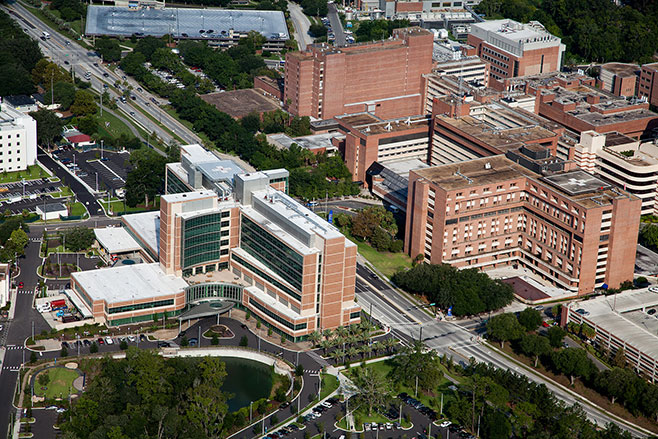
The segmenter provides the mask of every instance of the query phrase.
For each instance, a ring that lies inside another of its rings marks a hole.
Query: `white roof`
[[[138,251],[142,248],[133,237],[129,234],[127,230],[122,227],[107,227],[94,229],[95,236],[100,245],[109,253],[115,254],[129,252]]]
[[[109,304],[126,301],[151,298],[156,299],[161,296],[174,294],[189,286],[184,280],[173,275],[166,275],[157,262],[149,264],[137,264],[72,273],[73,278],[92,300],[104,300]]]
[[[200,191],[193,191],[181,193],[169,194],[161,196],[161,200],[165,200],[169,203],[188,201],[207,198],[212,197],[216,197],[216,195],[213,191],[207,190],[202,190]]]
[[[141,213],[126,215],[122,216],[122,221],[132,229],[135,233],[156,255],[159,254],[160,213],[159,211],[150,211]]]
[[[658,294],[647,289],[627,291],[614,295],[599,297],[594,299],[571,303],[568,307],[572,310],[583,309],[590,314],[581,316],[582,320],[591,322],[609,332],[627,344],[634,347],[652,358],[658,358],[658,337],[655,333],[648,330],[652,325],[644,323],[638,314],[641,310],[658,307]],[[652,316],[649,321],[658,319]]]

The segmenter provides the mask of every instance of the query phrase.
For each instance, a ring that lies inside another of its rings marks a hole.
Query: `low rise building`
[[[651,105],[658,106],[658,63],[650,63],[642,66],[641,69],[639,81],[637,89],[638,96],[646,99]]]
[[[4,307],[10,299],[10,265],[4,263],[0,265],[0,308]]]
[[[243,89],[204,94],[200,97],[208,103],[215,106],[220,111],[226,113],[236,119],[240,119],[250,114],[256,114],[260,116],[264,113],[274,111],[281,108],[280,103],[280,99],[276,98],[272,95],[271,90],[255,89]]]
[[[618,350],[622,349],[627,363],[631,367],[640,375],[655,383],[658,378],[658,320],[658,294],[655,286],[648,289],[624,291],[618,294],[597,297],[589,300],[575,302],[562,306],[561,323],[565,327],[570,323],[587,325],[594,329],[595,335],[593,342],[597,347],[614,355]]]
[[[402,160],[386,162],[375,162],[369,169],[367,173],[367,182],[371,192],[387,203],[403,212],[406,211],[409,182],[409,175],[410,171],[429,167],[426,162],[414,158]]]
[[[636,64],[614,63],[601,64],[599,80],[601,87],[604,91],[608,92],[617,96],[632,97],[636,95],[636,90],[640,71],[640,67]]]
[[[329,155],[333,155],[337,153],[339,145],[344,142],[345,136],[337,132],[331,132],[297,137],[293,138],[283,133],[271,134],[267,135],[268,144],[269,143],[280,149],[289,149],[292,145],[296,145],[315,154],[321,154],[326,153]]]
[[[36,213],[40,216],[42,220],[57,220],[68,215],[68,209],[64,204],[60,203],[49,203],[51,204],[36,205]]]
[[[489,20],[471,24],[471,31],[466,42],[476,48],[477,54],[482,60],[490,64],[490,77],[496,80],[502,80],[506,78],[560,71],[562,63],[562,56],[566,46],[561,43],[561,39],[549,33],[540,22],[534,21],[524,24],[508,19],[502,20]]]
[[[424,116],[418,116],[399,119],[383,120],[369,113],[351,115],[335,117],[338,122],[338,132],[345,135],[344,143],[341,147],[346,164],[355,181],[365,181],[367,172],[373,163],[416,158],[422,161],[427,161],[429,134],[429,119]]]
[[[536,149],[522,147],[514,160],[501,155],[432,167],[410,172],[404,249],[413,257],[423,254],[425,262],[446,263],[459,267],[490,269],[511,265],[524,267],[544,280],[579,295],[588,294],[605,283],[614,288],[633,277],[641,200],[581,170],[561,171],[558,159]]]
[[[0,105],[0,172],[13,172],[26,170],[28,166],[36,164],[37,148],[37,136],[36,132],[37,128],[36,121],[29,115],[25,114],[5,102]]]
[[[641,215],[658,215],[658,206],[656,202],[658,195],[658,146],[653,142],[642,143],[637,140],[615,132],[603,134],[592,131],[581,132],[580,141],[574,147],[574,160],[579,167],[588,172],[599,176],[605,180],[620,187],[635,195],[642,200]]]
[[[521,109],[515,109],[496,103],[476,107],[478,111],[471,114],[469,102],[458,103],[435,100],[431,142],[429,154],[429,163],[434,166],[444,164],[461,162],[477,158],[503,154],[510,150],[518,149],[523,145],[539,145],[549,150],[552,156],[556,154],[558,138],[562,129],[556,124]],[[440,115],[456,105],[461,106],[449,116]],[[462,117],[453,113],[460,110]]]

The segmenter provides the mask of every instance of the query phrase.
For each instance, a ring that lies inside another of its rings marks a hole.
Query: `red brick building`
[[[374,162],[386,162],[395,160],[418,159],[426,163],[428,156],[428,149],[430,122],[426,116],[419,116],[393,120],[382,120],[368,113],[354,115],[340,116],[335,118],[338,122],[338,131],[345,135],[344,143],[339,146],[347,166],[352,174],[355,181],[366,181],[366,173]]]
[[[490,64],[490,78],[497,80],[513,77],[546,73],[560,70],[565,47],[559,38],[548,33],[541,23],[534,21],[524,24],[511,20],[505,19],[503,20],[491,20],[472,24],[467,40],[468,43],[476,48],[478,56],[484,61]]]
[[[291,114],[326,119],[339,115],[368,112],[384,119],[422,114],[422,98],[423,92],[422,75],[431,72],[432,65],[433,33],[417,27],[394,30],[392,39],[340,48],[325,44],[310,45],[305,52],[286,53],[286,64],[284,102]]]
[[[599,81],[602,89],[617,96],[631,97],[636,95],[637,80],[640,72],[640,68],[637,64],[614,63],[606,63],[601,66]]]
[[[405,240],[405,251],[412,256],[422,254],[428,263],[448,263],[455,266],[485,269],[511,265],[524,267],[545,280],[580,295],[592,292],[594,288],[606,283],[612,288],[633,277],[641,201],[637,197],[613,187],[581,170],[554,173],[544,176],[500,155],[412,171],[409,178]],[[527,161],[533,163],[543,162],[532,157],[538,150],[528,149]]]
[[[642,97],[646,97],[648,101],[651,105],[658,106],[658,63],[644,64],[641,69],[638,87],[638,96]]]

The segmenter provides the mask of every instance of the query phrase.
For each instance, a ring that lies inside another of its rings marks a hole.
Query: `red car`
[[[101,345],[105,344],[104,343],[104,340],[101,338],[98,339],[98,344]]]
[[[542,326],[547,328],[551,326],[545,321],[543,321],[542,324]]]
[[[21,280],[18,284],[18,288],[23,288],[24,286],[23,280],[22,282]]]

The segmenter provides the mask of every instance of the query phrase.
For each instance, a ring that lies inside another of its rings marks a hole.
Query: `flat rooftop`
[[[523,177],[529,178],[546,187],[550,187],[584,208],[593,208],[611,204],[614,199],[631,195],[619,189],[610,187],[611,186],[583,171],[579,170],[555,174],[548,181],[543,177],[501,155],[497,155],[468,161],[442,165],[414,171],[418,175],[428,180],[446,190],[466,189],[470,187],[517,179]]]
[[[252,113],[261,113],[273,111],[280,108],[279,102],[254,89],[243,89],[237,90],[207,94],[199,96],[205,101],[214,106],[219,110],[235,118],[241,118]]]
[[[538,22],[532,22],[525,24],[509,19],[501,19],[499,20],[488,20],[481,22],[471,24],[471,29],[475,28],[495,34],[499,38],[512,42],[520,43],[537,42],[546,42],[559,41],[559,39],[551,34]]]
[[[572,171],[541,177],[542,180],[547,182],[553,186],[570,195],[577,195],[604,189],[612,186],[591,174],[579,169]]]
[[[170,194],[162,195],[160,200],[164,200],[170,203],[195,200],[200,199],[213,198],[217,197],[215,193],[209,190],[203,190],[199,191],[194,191],[182,193]]]
[[[313,151],[318,149],[337,150],[337,147],[332,143],[332,139],[337,138],[344,138],[344,135],[336,132],[329,133],[324,133],[293,138],[283,133],[280,133],[267,135],[268,140],[288,150],[293,144],[297,144],[299,147]]]
[[[40,211],[46,213],[59,212],[63,211],[67,211],[67,209],[65,205],[61,203],[52,203],[48,204],[42,205],[37,205],[36,208]]]
[[[397,119],[383,120],[369,113],[360,113],[346,116],[338,116],[337,119],[350,125],[356,128],[362,133],[369,135],[373,135],[382,134],[390,132],[394,132],[405,131],[418,128],[429,129],[430,121],[427,117],[421,115]]]
[[[180,145],[181,154],[191,162],[196,164],[197,163],[212,162],[218,160],[216,156],[202,146],[198,144]]]
[[[126,215],[122,216],[122,220],[128,227],[132,229],[137,236],[149,247],[155,255],[159,254],[160,221],[160,211],[152,211]]]
[[[658,307],[658,293],[646,289],[625,291],[616,295],[602,296],[592,299],[573,303],[568,305],[571,309],[583,309],[591,314],[582,316],[583,320],[589,321],[609,332],[627,344],[632,346],[653,358],[658,358],[658,338],[656,334],[658,318],[647,315],[641,310],[645,310]]]
[[[72,277],[84,290],[92,300],[104,300],[109,304],[113,303],[155,298],[179,292],[188,286],[184,280],[175,276],[165,274],[160,267],[159,262],[149,264],[140,264],[93,270],[72,273]]]
[[[443,116],[437,116],[436,120],[440,120],[441,124],[450,126],[454,129],[462,132],[472,137],[476,138],[486,145],[496,148],[501,153],[511,149],[517,149],[525,143],[547,139],[554,137],[556,133],[538,125],[502,129],[486,121],[470,116],[464,116],[460,118],[451,118]]]
[[[87,35],[105,35],[130,37],[134,34],[160,37],[169,34],[178,39],[183,38],[217,40],[231,38],[233,32],[244,33],[255,31],[260,33],[268,40],[288,40],[289,36],[284,15],[281,11],[236,10],[205,8],[145,8],[135,9],[111,6],[90,5],[87,9],[86,30]]]
[[[601,69],[604,69],[613,73],[616,75],[624,77],[633,76],[640,72],[640,66],[635,64],[617,63],[608,63],[601,65]]]
[[[98,242],[108,253],[113,254],[132,252],[141,250],[141,247],[138,243],[128,232],[124,227],[107,227],[105,228],[98,228],[94,229],[94,233]]]

